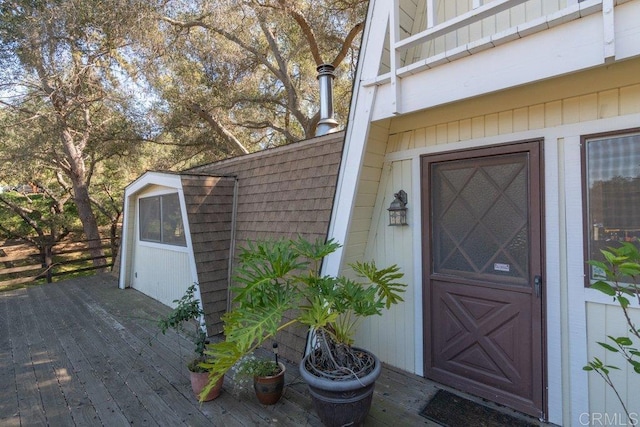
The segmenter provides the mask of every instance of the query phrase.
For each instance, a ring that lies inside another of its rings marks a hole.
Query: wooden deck
[[[191,352],[191,343],[175,333],[159,334],[156,321],[169,311],[167,307],[134,290],[119,290],[115,279],[107,274],[0,293],[0,426],[124,426],[128,425],[193,426],[322,426],[315,414],[305,385],[298,376],[296,365],[288,365],[286,391],[280,403],[269,407],[259,404],[251,392],[239,392],[227,378],[222,394],[218,399],[200,405],[192,394],[185,364]],[[435,385],[419,377],[385,367],[377,383],[372,409],[365,426],[402,426],[437,425],[418,415],[436,389]]]

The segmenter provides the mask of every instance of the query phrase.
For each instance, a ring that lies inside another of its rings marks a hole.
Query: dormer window
[[[186,246],[186,242],[183,219],[181,214],[180,203],[178,193],[171,193],[156,196],[139,198],[139,237],[141,241],[153,242],[171,245]]]

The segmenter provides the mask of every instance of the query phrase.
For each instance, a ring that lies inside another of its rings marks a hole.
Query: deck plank
[[[0,425],[7,426],[20,426],[19,408],[16,388],[13,352],[13,341],[9,334],[9,324],[12,321],[9,316],[9,298],[0,298]],[[16,291],[7,292],[9,297],[13,297]]]
[[[55,375],[60,388],[60,393],[64,398],[68,412],[76,426],[92,426],[98,423],[98,415],[77,375],[74,374],[73,367],[57,335],[69,333],[67,327],[61,322],[59,317],[51,314],[50,307],[60,305],[59,299],[53,297],[52,292],[45,292],[43,287],[31,289],[30,293],[34,306],[34,312],[40,314],[34,317],[34,321],[45,341]]]
[[[25,336],[30,328],[25,323],[27,318],[23,316],[24,309],[24,305],[29,303],[29,298],[25,295],[20,295],[11,302],[14,306],[9,317],[9,335],[13,345],[13,364],[15,375],[16,391],[18,399],[18,407],[20,419],[22,425],[42,425],[46,424],[46,418],[37,386],[37,382],[30,353],[29,344]]]
[[[103,384],[108,396],[104,393],[101,386],[94,390],[89,390],[89,394],[96,393],[96,399],[107,399],[109,403],[106,409],[114,411],[116,406],[130,425],[155,425],[151,412],[139,401],[136,391],[127,386],[125,374],[132,368],[121,357],[121,347],[107,341],[106,338],[110,332],[110,328],[102,328],[99,321],[82,301],[73,298],[73,291],[64,292],[59,287],[55,290],[57,295],[63,302],[64,314],[70,324],[76,322],[85,324],[77,332],[74,339],[83,356],[83,361],[99,383]],[[98,412],[100,417],[104,421],[108,414]],[[178,425],[180,420],[169,418]]]
[[[134,290],[118,290],[115,278],[106,274],[0,293],[0,425],[122,426],[126,425],[191,426],[207,425],[228,427],[291,426],[322,427],[313,409],[307,386],[300,379],[297,365],[287,363],[286,386],[283,398],[274,406],[261,405],[250,390],[240,393],[231,378],[226,378],[221,396],[213,401],[200,404],[191,392],[186,364],[192,353],[192,342],[182,334],[170,330],[164,335],[159,332],[157,320],[168,314],[171,309]],[[435,389],[428,381],[386,366],[376,388],[372,409],[365,423],[365,427],[418,425],[435,426],[417,414]]]
[[[48,425],[73,425],[73,419],[70,413],[66,408],[67,402],[61,392],[53,361],[58,356],[49,352],[51,341],[45,341],[48,339],[47,332],[42,330],[41,318],[35,314],[41,312],[33,304],[37,301],[33,298],[28,298],[21,306],[21,315],[23,319],[33,319],[25,329],[24,338],[28,346],[33,370],[36,382],[35,387],[38,391],[42,404],[42,408]]]

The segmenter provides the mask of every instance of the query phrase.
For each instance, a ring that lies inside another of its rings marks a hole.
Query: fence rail
[[[112,247],[104,242],[110,242],[109,238],[99,239],[102,243],[101,248],[104,252],[105,256],[93,257],[89,255],[88,241],[71,241],[61,242],[52,246],[50,256],[46,256],[33,247],[28,249],[32,252],[13,255],[9,253],[18,245],[3,246],[0,249],[0,290],[4,287],[31,283],[40,281],[51,283],[54,277],[62,277],[95,270],[102,270],[113,267]],[[98,259],[105,259],[105,265],[96,265],[92,262]]]

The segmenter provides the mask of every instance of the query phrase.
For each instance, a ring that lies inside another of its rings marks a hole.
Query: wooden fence
[[[66,241],[55,244],[51,249],[50,256],[45,256],[39,252],[37,248],[14,244],[0,247],[0,289],[7,286],[25,284],[42,281],[50,283],[57,277],[74,275],[94,270],[104,270],[113,266],[112,249],[109,238],[99,239],[105,255],[98,257],[89,256],[88,241]],[[105,265],[93,266],[94,259],[105,259]],[[17,247],[23,249],[18,251]]]

